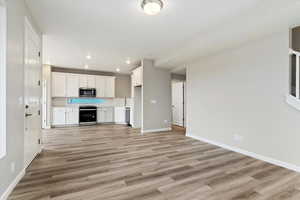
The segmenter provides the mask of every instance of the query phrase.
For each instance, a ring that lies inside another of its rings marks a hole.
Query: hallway
[[[77,200],[81,199],[88,200],[108,199],[115,200],[123,200],[176,199],[189,200],[194,199],[198,200],[261,199],[300,199],[300,177],[297,173],[214,146],[189,138],[178,132],[157,133],[140,136],[137,130],[120,125],[54,129],[44,132],[44,151],[33,162],[28,169],[26,175],[16,187],[9,199],[14,200]]]

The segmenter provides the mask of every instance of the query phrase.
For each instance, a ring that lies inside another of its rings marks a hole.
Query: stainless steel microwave
[[[96,89],[94,88],[80,88],[79,91],[79,97],[96,97]]]

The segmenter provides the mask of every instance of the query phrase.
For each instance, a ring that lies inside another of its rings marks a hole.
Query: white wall
[[[6,117],[7,121],[7,155],[2,159],[0,159],[0,197],[17,176],[24,169],[24,107],[23,103],[24,87],[24,65],[23,67],[24,59],[24,22],[25,16],[31,17],[23,0],[9,0],[7,3],[7,45],[7,86],[6,84],[7,92],[7,106],[6,104],[7,113]],[[12,166],[13,162],[15,165],[14,171]]]
[[[131,76],[129,75],[117,75],[115,81],[115,94],[116,98],[130,98],[131,96]]]
[[[142,87],[133,87],[134,92],[133,103],[134,101],[133,108],[133,128],[141,128],[142,126],[143,119],[141,118],[143,117],[142,112],[143,114],[142,107]]]
[[[172,111],[172,102],[171,79],[171,74],[168,70],[161,69],[154,67],[153,61],[145,59],[143,62],[143,112],[143,123],[142,127],[144,132],[161,129],[168,129],[171,127]]]
[[[289,59],[288,55],[289,41],[289,33],[287,29],[283,32],[274,34],[266,38],[248,44],[238,48],[193,64],[187,70],[187,86],[188,134],[194,137],[199,137],[220,143],[239,148],[288,163],[300,166],[300,147],[299,143],[300,139],[300,112],[289,106],[285,101],[285,96],[288,92],[289,68]],[[234,134],[242,136],[243,140],[239,142],[234,141]]]

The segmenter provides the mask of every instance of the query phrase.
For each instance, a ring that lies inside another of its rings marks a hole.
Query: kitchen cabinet
[[[52,96],[55,97],[66,97],[66,75],[65,73],[61,73],[53,72],[52,75]]]
[[[100,123],[110,123],[114,122],[114,108],[112,107],[100,107],[99,109],[98,107],[97,114],[97,122]]]
[[[53,111],[52,114],[53,112],[52,121],[52,125],[55,126],[61,126],[66,124],[66,110],[65,108],[55,107],[54,107],[52,111]]]
[[[96,76],[92,75],[87,75],[87,87],[90,88],[96,88]]]
[[[114,119],[115,123],[120,124],[126,124],[126,108],[124,107],[115,107],[114,114]]]
[[[79,75],[75,74],[67,74],[66,77],[66,91],[67,97],[78,97],[79,95]]]
[[[116,97],[115,96],[115,77],[106,77],[105,80],[105,97],[112,98]]]
[[[97,97],[100,98],[114,98],[115,96],[115,77],[109,76],[101,76],[81,74],[62,73],[58,72],[53,72],[52,75],[52,97],[79,97],[79,88],[96,88],[97,92]]]
[[[79,108],[66,108],[66,125],[78,125],[79,123]]]
[[[96,76],[92,75],[87,75],[83,74],[79,76],[79,82],[80,88],[95,88],[96,86]]]
[[[115,96],[115,77],[105,76],[96,76],[96,83],[97,97],[102,98],[100,97],[109,98],[114,98]]]
[[[105,112],[102,108],[98,108],[97,111],[97,123],[105,123]]]
[[[96,76],[96,89],[97,97],[105,97],[105,87],[106,89],[105,85],[106,77],[104,76]]]
[[[76,125],[80,124],[79,123],[79,108],[75,108],[59,107],[54,107],[53,110],[52,121],[52,125],[55,126]]]
[[[134,70],[133,71],[133,77],[132,75],[133,82],[133,86],[141,86],[143,83],[143,72],[142,67],[139,67]]]

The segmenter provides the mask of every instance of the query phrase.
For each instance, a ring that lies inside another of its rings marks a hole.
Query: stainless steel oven
[[[96,124],[97,122],[97,107],[95,106],[80,106],[79,111],[79,119],[80,125],[87,125]]]
[[[79,97],[96,97],[96,89],[94,88],[80,88],[79,91]]]

